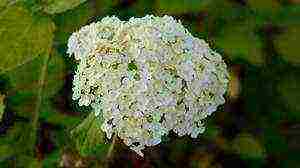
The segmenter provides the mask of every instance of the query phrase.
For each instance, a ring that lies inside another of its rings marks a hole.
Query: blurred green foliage
[[[80,5],[76,8],[57,15],[54,17],[54,21],[58,30],[55,33],[55,40],[62,44],[64,43],[66,44],[68,39],[72,32],[79,30],[80,27],[84,26],[95,13],[95,9],[91,9],[91,5],[87,3],[83,3],[85,4]]]
[[[237,137],[233,140],[232,145],[233,151],[239,154],[242,158],[246,158],[246,159],[250,158],[251,159],[264,159],[265,157],[265,150],[263,146],[259,143],[257,139],[250,134],[245,133],[243,134],[244,133],[237,135]]]
[[[300,167],[298,156],[300,149],[300,126],[299,87],[300,58],[297,52],[300,36],[300,3],[296,0],[138,0],[0,0],[0,142],[0,167],[89,167],[230,167]],[[117,139],[113,149],[101,130],[101,117],[95,117],[88,107],[80,107],[72,99],[72,80],[76,65],[73,59],[66,55],[66,44],[70,34],[85,25],[98,20],[107,15],[115,15],[122,19],[147,15],[145,14],[171,15],[180,20],[192,34],[207,41],[217,51],[222,54],[230,70],[235,70],[231,77],[232,81],[227,96],[227,103],[208,119],[206,132],[197,139],[176,136],[164,137],[164,143],[145,150],[145,158],[140,158]],[[110,149],[115,151],[111,157],[106,156]]]
[[[177,0],[176,2],[170,3],[170,1],[166,0],[162,0],[160,1],[156,1],[158,8],[159,12],[163,13],[174,14],[182,14],[186,13],[197,12],[201,11],[206,4],[209,3],[210,0],[201,0],[203,1],[195,0]]]
[[[4,100],[5,96],[0,94],[0,123],[1,121],[4,113],[5,107]]]
[[[296,24],[298,25],[292,25],[288,26],[286,30],[284,30],[284,32],[277,36],[275,42],[274,40],[274,44],[279,53],[282,55],[282,58],[289,62],[293,64],[299,64],[300,62],[300,57],[298,53],[298,45],[300,42],[300,24]]]
[[[245,60],[253,64],[258,65],[263,64],[265,60],[264,59],[262,50],[263,46],[262,40],[260,38],[255,32],[255,21],[253,20],[248,20],[237,23],[233,23],[230,25],[226,25],[218,35],[215,40],[216,46],[223,49],[225,54],[230,56],[232,60],[238,61],[241,60]]]

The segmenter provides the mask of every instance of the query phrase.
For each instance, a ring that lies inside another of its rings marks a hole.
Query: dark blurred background
[[[294,0],[0,0],[0,164],[0,168],[13,167],[123,167],[143,168],[154,167],[207,168],[238,167],[248,168],[272,167],[295,168],[300,167],[300,56],[299,52],[300,36],[300,0]],[[114,15],[125,21],[132,17],[142,17],[148,14],[160,16],[170,15],[180,20],[193,35],[207,41],[211,47],[223,56],[230,72],[230,83],[226,98],[226,104],[220,107],[207,121],[207,130],[199,138],[179,137],[173,134],[164,138],[161,144],[146,149],[144,158],[140,157],[123,144],[120,139],[109,140],[100,132],[99,121],[89,114],[90,108],[80,107],[72,99],[72,80],[76,66],[74,60],[66,55],[67,41],[72,32],[79,30],[82,26],[100,20],[105,16]]]

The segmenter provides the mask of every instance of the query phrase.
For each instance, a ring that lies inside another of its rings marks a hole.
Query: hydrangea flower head
[[[162,137],[172,131],[181,136],[188,135],[194,138],[205,131],[204,119],[216,111],[217,107],[225,102],[223,96],[228,86],[228,73],[224,62],[219,54],[210,49],[205,41],[194,37],[177,21],[170,16],[158,17],[148,15],[142,18],[132,18],[127,21],[122,21],[115,17],[105,17],[100,21],[83,27],[78,31],[73,33],[69,39],[67,53],[74,56],[79,63],[73,82],[73,100],[79,100],[79,105],[89,106],[93,107],[96,116],[101,115],[105,119],[101,127],[109,139],[114,133],[121,138],[125,144],[142,156],[142,150],[147,146],[153,146],[160,143]]]

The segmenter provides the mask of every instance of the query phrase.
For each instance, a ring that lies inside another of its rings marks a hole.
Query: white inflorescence
[[[224,62],[219,54],[211,50],[205,41],[194,37],[180,23],[169,16],[157,17],[150,15],[140,18],[132,18],[127,21],[121,21],[116,17],[105,17],[101,21],[82,27],[79,31],[72,34],[68,42],[68,55],[74,55],[79,64],[73,82],[73,100],[79,99],[79,105],[92,106],[96,116],[102,115],[104,119],[102,129],[110,139],[113,133],[117,135],[133,150],[143,156],[142,150],[147,146],[153,146],[160,143],[162,136],[167,135],[171,130],[180,136],[189,135],[193,138],[204,132],[204,119],[217,109],[217,107],[225,102],[223,96],[226,90],[228,82],[228,73]]]

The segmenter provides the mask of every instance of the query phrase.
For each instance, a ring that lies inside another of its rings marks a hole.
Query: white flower
[[[72,34],[69,40],[67,53],[74,56],[79,62],[73,83],[73,100],[79,100],[79,105],[92,106],[96,116],[102,115],[104,121],[101,127],[109,139],[114,134],[118,135],[130,148],[142,156],[142,150],[147,146],[153,146],[160,143],[162,137],[173,131],[180,136],[189,135],[194,138],[205,131],[204,119],[216,110],[218,106],[225,102],[223,96],[228,86],[228,72],[221,56],[210,49],[206,42],[192,36],[181,24],[170,16],[158,17],[148,15],[142,18],[132,18],[127,22],[121,21],[116,17],[105,17],[101,21],[85,26],[78,31]]]

